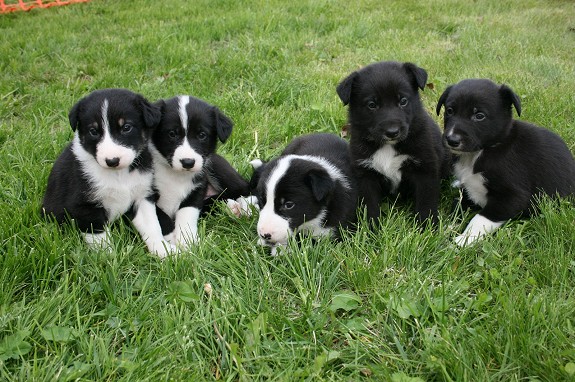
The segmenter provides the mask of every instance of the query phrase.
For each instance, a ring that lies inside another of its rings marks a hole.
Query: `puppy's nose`
[[[449,134],[445,136],[446,143],[451,147],[455,148],[459,146],[461,143],[461,141],[462,137],[458,134]]]
[[[390,139],[394,139],[398,137],[400,132],[400,128],[398,127],[390,127],[385,130],[385,136]]]
[[[271,239],[272,235],[269,233],[264,233],[262,234],[259,235],[265,240],[268,241]]]
[[[191,169],[194,165],[196,160],[188,158],[183,158],[185,159],[181,159],[180,161],[183,167],[183,168],[187,169]]]
[[[120,158],[119,157],[115,157],[113,158],[106,158],[105,161],[108,167],[116,167],[118,166],[120,162]]]

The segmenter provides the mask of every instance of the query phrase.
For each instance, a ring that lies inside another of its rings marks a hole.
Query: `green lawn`
[[[377,60],[411,61],[428,70],[430,86],[421,95],[430,114],[445,87],[467,77],[485,77],[510,86],[522,97],[523,119],[556,130],[575,152],[575,2],[568,0],[239,1],[233,0],[93,0],[87,3],[0,16],[0,380],[43,381],[67,380],[286,381],[575,381],[575,205],[544,202],[541,215],[531,220],[513,222],[476,246],[457,250],[451,240],[466,224],[450,212],[456,192],[444,184],[441,211],[442,225],[437,231],[419,231],[407,206],[386,204],[380,229],[371,232],[363,225],[340,243],[323,242],[293,246],[291,254],[272,258],[256,242],[256,218],[232,218],[222,207],[200,223],[202,242],[190,253],[162,261],[150,255],[131,227],[120,222],[113,227],[114,253],[90,251],[77,232],[42,221],[38,212],[51,165],[72,134],[66,114],[77,100],[96,88],[124,86],[154,100],[188,93],[217,105],[236,123],[231,139],[218,150],[246,177],[250,175],[249,159],[273,157],[296,135],[318,131],[339,133],[347,115],[335,92],[336,85],[353,70]]]

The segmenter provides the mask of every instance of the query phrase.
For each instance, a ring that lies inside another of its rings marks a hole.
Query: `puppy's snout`
[[[183,168],[185,169],[189,169],[193,168],[195,164],[195,159],[185,158],[180,160],[181,163]]]
[[[107,166],[113,168],[113,167],[117,167],[120,163],[120,159],[119,157],[116,157],[112,158],[106,158],[105,161]]]
[[[272,235],[269,233],[261,233],[260,235],[262,239],[266,240],[267,241],[271,240]]]
[[[394,139],[398,137],[400,134],[400,127],[398,126],[394,126],[386,129],[384,133],[387,139]]]
[[[445,135],[445,140],[448,146],[452,147],[453,148],[457,148],[461,145],[462,141],[462,139],[461,135],[453,133]]]

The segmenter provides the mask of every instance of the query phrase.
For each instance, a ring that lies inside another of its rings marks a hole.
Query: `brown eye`
[[[287,201],[283,203],[282,208],[285,210],[291,210],[295,205],[296,204],[292,201]]]
[[[369,101],[367,104],[368,109],[372,110],[376,110],[377,109],[377,105],[376,102],[372,101]]]
[[[174,130],[170,130],[168,133],[168,137],[172,139],[174,139],[178,137],[178,133]]]
[[[446,108],[445,113],[448,117],[449,116],[453,115],[454,112],[452,108],[451,107],[447,107],[449,108]]]
[[[402,107],[403,107],[407,106],[409,101],[408,100],[406,97],[402,97],[399,102],[399,106]]]
[[[88,132],[89,132],[90,136],[96,138],[100,136],[99,130],[95,127],[91,127],[93,128],[90,128]]]
[[[205,141],[203,140],[207,139],[207,135],[204,131],[198,133],[197,138],[201,141]]]
[[[133,129],[133,126],[130,124],[127,123],[122,126],[121,131],[122,134],[126,134],[130,133]]]
[[[472,119],[478,122],[483,121],[486,117],[484,113],[478,112],[475,114],[474,115]]]

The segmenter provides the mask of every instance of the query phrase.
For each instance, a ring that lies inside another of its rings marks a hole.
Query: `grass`
[[[94,0],[89,3],[0,16],[0,295],[0,380],[136,380],[413,381],[575,381],[575,208],[571,202],[543,202],[541,215],[531,220],[512,222],[479,245],[463,249],[453,248],[452,238],[465,224],[449,211],[455,193],[445,183],[441,212],[442,226],[435,232],[419,232],[407,208],[385,204],[381,229],[372,232],[363,226],[339,243],[294,244],[290,255],[271,258],[256,243],[255,218],[233,219],[223,209],[201,221],[202,243],[190,253],[161,262],[148,254],[132,228],[119,222],[113,227],[115,250],[111,253],[90,251],[73,229],[44,222],[37,213],[51,165],[72,134],[66,114],[78,98],[99,87],[127,87],[153,100],[189,93],[219,106],[236,123],[232,138],[219,149],[246,177],[250,174],[248,159],[274,156],[295,135],[317,131],[338,133],[347,116],[334,90],[338,82],[356,68],[381,59],[415,62],[428,70],[430,86],[421,95],[430,114],[445,86],[470,77],[484,77],[508,84],[522,97],[524,119],[557,131],[575,152],[575,73],[573,66],[575,11],[572,1],[514,0],[352,1],[276,1]]]

